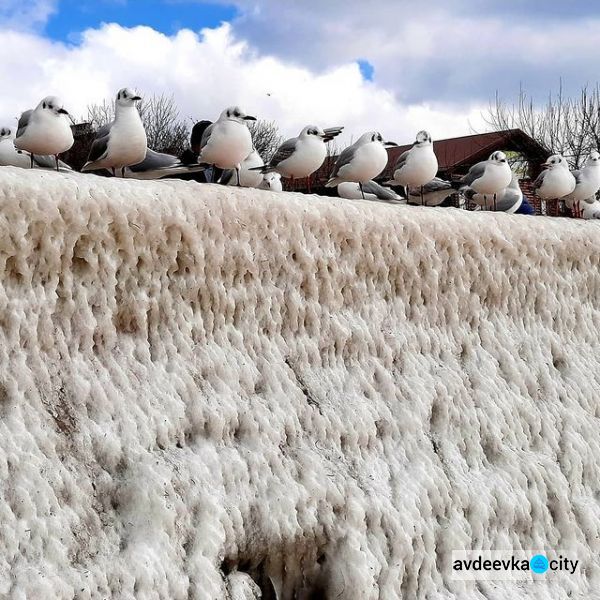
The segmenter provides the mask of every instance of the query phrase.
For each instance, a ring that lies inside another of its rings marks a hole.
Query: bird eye
[[[240,115],[240,112],[237,110],[234,111],[234,116],[237,117],[241,116]]]

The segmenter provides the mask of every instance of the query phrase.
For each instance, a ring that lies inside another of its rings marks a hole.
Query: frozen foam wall
[[[397,206],[164,181],[149,183],[3,169],[0,175],[0,597],[13,599],[156,598],[164,599],[271,598],[414,599],[593,598],[600,588],[600,466],[599,361],[600,227],[597,223]],[[475,548],[564,549],[584,562],[580,573],[549,576],[536,583],[452,581],[449,569],[451,551]]]

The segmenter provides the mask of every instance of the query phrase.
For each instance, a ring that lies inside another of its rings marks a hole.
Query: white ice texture
[[[0,598],[36,600],[107,598],[188,600],[230,598],[431,599],[597,598],[600,588],[600,223],[404,206],[167,181],[145,182],[3,168],[0,174]],[[453,581],[449,568],[452,550],[559,549],[582,562],[576,575],[550,574],[536,582]]]

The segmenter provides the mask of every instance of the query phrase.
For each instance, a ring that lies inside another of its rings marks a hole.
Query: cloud
[[[56,12],[58,0],[0,0],[0,22],[2,29],[10,29],[22,31],[28,31],[37,30],[44,25],[52,14]]]
[[[45,95],[56,94],[62,97],[67,108],[76,115],[84,115],[88,104],[110,98],[123,86],[134,87],[143,92],[173,94],[183,117],[215,119],[224,107],[239,103],[250,113],[278,123],[284,136],[296,135],[305,124],[314,123],[324,126],[346,125],[345,143],[367,130],[379,130],[386,138],[409,143],[419,129],[430,128],[435,138],[469,133],[469,120],[480,125],[480,105],[446,106],[442,103],[402,104],[390,90],[362,77],[359,64],[353,59],[325,69],[308,68],[293,61],[262,53],[247,42],[236,38],[228,24],[198,33],[183,29],[171,37],[147,27],[126,28],[113,24],[85,31],[78,45],[67,45],[50,41],[38,35],[20,32],[0,32],[0,44],[11,49],[7,60],[0,63],[0,81],[3,91],[4,120],[17,116],[23,110],[36,104]]]

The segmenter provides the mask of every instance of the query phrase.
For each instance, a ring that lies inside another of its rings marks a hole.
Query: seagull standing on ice
[[[30,155],[30,153],[17,149],[14,144],[16,130],[8,126],[0,127],[0,166],[13,166],[23,168],[31,168],[32,156],[33,158],[33,166],[37,168],[42,168],[51,169],[55,168],[55,160],[54,156],[44,155]],[[70,170],[70,167],[65,163],[59,160],[59,168],[65,170]]]
[[[241,186],[240,177],[241,163],[251,153],[253,146],[250,132],[247,126],[247,121],[255,121],[256,117],[248,115],[237,105],[223,110],[217,121],[204,129],[200,143],[199,162],[215,166],[222,169],[235,169],[237,176],[237,185]]]
[[[385,142],[379,132],[371,131],[363,134],[355,143],[343,150],[335,164],[330,178],[325,187],[333,187],[343,182],[358,182],[364,200],[363,183],[373,179],[385,169],[388,161],[386,146],[398,146],[393,142]]]
[[[400,155],[395,165],[392,180],[385,183],[388,185],[400,185],[407,188],[407,193],[410,193],[410,188],[421,187],[421,204],[424,204],[423,195],[423,186],[429,182],[436,176],[438,169],[438,161],[433,149],[432,139],[429,133],[423,130],[418,133],[415,142],[411,148]]]
[[[589,156],[583,169],[571,171],[576,181],[576,186],[573,192],[572,192],[565,197],[565,201],[568,208],[572,210],[575,217],[581,215],[581,202],[586,202],[591,205],[595,200],[595,196],[600,188],[600,153],[596,151],[592,151]]]
[[[308,178],[308,189],[310,193],[310,176],[322,166],[327,154],[326,143],[341,133],[344,127],[333,127],[324,130],[314,125],[305,126],[298,136],[287,140],[280,146],[269,163],[262,169],[263,173],[270,171],[277,171],[283,177],[293,179]]]
[[[576,187],[576,179],[570,171],[566,159],[560,155],[552,155],[541,165],[545,170],[540,173],[533,185],[536,195],[542,199],[547,200],[557,200],[572,193]]]
[[[282,190],[281,175],[277,172],[269,172],[262,175],[263,180],[259,186],[258,185],[259,189],[281,192]]]
[[[142,98],[127,88],[122,88],[117,95],[115,105],[115,117],[112,122],[100,128],[91,147],[87,161],[81,171],[89,171],[101,169],[110,169],[115,176],[115,169],[121,169],[121,175],[125,177],[125,168],[141,163],[146,156],[147,144],[147,136],[136,105]]]
[[[496,204],[497,194],[509,185],[512,179],[512,172],[505,155],[503,151],[496,151],[491,154],[488,160],[480,162],[471,167],[467,174],[458,182],[462,186],[467,186],[484,196],[486,201],[488,196],[492,196],[495,210]]]
[[[374,181],[370,180],[362,184],[362,192],[358,183],[354,182],[345,182],[338,184],[337,189],[339,197],[347,199],[359,199],[363,198],[363,193],[365,199],[370,200],[401,201],[405,202],[402,197],[395,193],[394,191],[380,185]]]
[[[518,182],[517,176],[513,174],[510,184],[505,188],[496,194],[496,201],[494,210],[501,212],[514,213],[520,208],[524,200],[523,194]],[[491,210],[487,205],[487,196],[476,192],[470,188],[465,191],[465,196],[480,206],[484,210]]]
[[[56,170],[59,171],[59,155],[72,147],[74,140],[70,125],[66,117],[70,114],[64,108],[61,101],[56,97],[50,96],[43,99],[34,110],[25,111],[21,116],[18,123],[18,128],[14,144],[16,148],[30,153],[30,167],[34,166],[34,155],[53,155],[55,159]]]
[[[258,188],[261,184],[263,180],[263,174],[257,170],[264,166],[264,162],[259,153],[253,148],[251,152],[243,161],[240,166],[240,185],[243,187]],[[219,180],[219,184],[231,186],[236,185],[235,174],[235,169],[226,169],[222,174]]]

